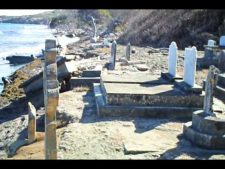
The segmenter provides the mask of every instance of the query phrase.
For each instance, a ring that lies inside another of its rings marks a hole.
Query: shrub
[[[112,18],[110,11],[105,9],[102,9],[98,10],[99,14],[106,17],[111,18]]]
[[[55,17],[54,16],[51,20],[50,25],[51,28],[54,28],[58,25],[62,24],[66,22],[67,16],[63,15]]]

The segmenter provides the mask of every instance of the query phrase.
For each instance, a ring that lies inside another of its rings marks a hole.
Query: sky
[[[28,9],[30,10],[17,10],[13,9],[9,10],[8,9],[6,10],[0,10],[0,16],[4,15],[9,16],[17,16],[28,15],[32,15],[45,12],[48,11],[53,11],[51,10],[40,10],[32,9],[34,10],[30,9],[32,10]]]

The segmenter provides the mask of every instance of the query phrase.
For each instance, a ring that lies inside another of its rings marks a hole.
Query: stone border
[[[192,122],[187,122],[189,123],[185,123],[183,130],[184,137],[193,143],[203,148],[212,149],[221,149],[225,150],[225,137],[220,137],[212,135],[205,134],[194,130],[191,126],[192,126]]]
[[[159,118],[169,118],[182,119],[187,118],[191,119],[193,110],[194,111],[199,110],[199,108],[183,107],[171,107],[151,106],[116,106],[108,105],[104,99],[104,95],[102,91],[99,83],[95,83],[93,84],[94,90],[94,92],[98,116],[103,117],[111,116],[112,117],[126,116],[131,117],[138,117]]]

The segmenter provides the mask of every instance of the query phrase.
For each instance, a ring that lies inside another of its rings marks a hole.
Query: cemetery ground
[[[101,118],[97,116],[95,101],[93,91],[85,87],[80,87],[60,93],[58,110],[70,116],[69,120],[67,119],[67,123],[57,128],[58,148],[58,159],[225,159],[225,151],[220,151],[208,150],[199,148],[183,138],[183,124],[192,119],[175,120],[171,119],[116,117]],[[145,48],[137,47],[132,47],[133,52],[131,56],[131,61],[134,61],[134,64],[127,64],[122,58],[125,54],[125,46],[118,45],[117,54],[117,58],[122,61],[116,65],[116,69],[120,71],[131,71],[135,72],[144,71],[154,75],[160,75],[162,71],[167,71],[167,59],[168,51],[164,49]],[[16,154],[8,159],[44,159],[44,146],[43,123],[38,124],[38,139],[35,143],[19,148]],[[4,141],[17,139],[27,126],[27,115],[23,115],[23,121],[20,117],[0,123],[0,135],[4,135],[5,140],[2,139],[3,144],[0,148],[0,152],[7,149],[7,145]],[[85,70],[94,65],[104,65],[110,56],[110,48],[99,48],[89,50],[88,53],[91,57],[85,58],[76,54],[79,61],[78,70]],[[208,70],[197,67],[196,76],[196,83],[202,86],[202,81],[206,78]],[[183,50],[178,50],[178,74],[183,75]],[[43,117],[43,109],[38,109],[39,117]],[[67,54],[75,55],[72,49],[67,51]],[[204,51],[198,51],[199,57],[204,55]],[[222,102],[221,107],[225,108]],[[79,75],[79,71],[75,72]],[[87,64],[81,64],[85,62]]]
[[[224,151],[204,150],[193,145],[182,137],[183,125],[186,121],[180,121],[169,119],[162,119],[130,118],[100,118],[97,116],[94,97],[92,91],[78,90],[74,89],[74,90],[63,93],[60,96],[59,109],[66,111],[68,113],[73,113],[74,118],[73,122],[61,128],[57,129],[58,147],[58,159],[225,159]],[[38,141],[30,145],[22,147],[18,150],[16,155],[11,159],[44,159],[44,144],[43,133],[38,134]]]

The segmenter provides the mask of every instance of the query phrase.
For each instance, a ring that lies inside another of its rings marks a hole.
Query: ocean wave
[[[16,36],[20,34],[16,31],[12,30],[1,30],[0,33],[0,35],[7,36],[5,37],[10,36]]]
[[[34,34],[44,35],[48,35],[52,32],[51,31],[46,25],[30,25],[28,26],[23,26],[23,30],[22,28],[19,32],[21,34],[27,35]]]
[[[44,44],[38,44],[40,45],[32,46],[28,47],[20,46],[16,48],[5,51],[0,52],[0,57],[5,57],[13,55],[29,56],[32,54],[35,56],[36,56],[42,53],[42,49],[44,49]]]
[[[53,34],[52,36],[51,31],[46,25],[39,25],[17,24],[9,24],[1,23],[0,26],[0,84],[1,82],[1,77],[5,77],[8,76],[18,69],[19,68],[12,65],[10,65],[8,61],[4,60],[7,56],[18,55],[25,56],[29,56],[32,54],[35,56],[42,54],[42,49],[46,48],[45,47],[45,39],[52,38],[53,38]],[[2,90],[3,89],[1,84],[0,87],[0,94]]]

